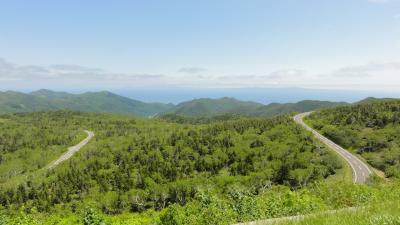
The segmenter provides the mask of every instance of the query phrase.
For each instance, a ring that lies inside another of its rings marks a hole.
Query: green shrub
[[[84,216],[83,223],[85,225],[106,225],[104,221],[103,222],[103,218],[92,209],[91,208],[86,211]]]

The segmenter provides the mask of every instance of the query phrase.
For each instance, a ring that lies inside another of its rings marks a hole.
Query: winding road
[[[293,118],[295,122],[301,125],[306,129],[314,134],[314,136],[329,147],[336,152],[348,162],[352,169],[353,173],[353,179],[354,183],[365,183],[365,182],[370,175],[372,175],[372,171],[370,169],[368,165],[352,154],[332,141],[322,135],[315,130],[311,128],[311,127],[304,123],[303,118],[311,114],[313,112],[305,112],[307,113],[302,113],[297,115]]]
[[[86,130],[83,132],[87,133],[88,136],[83,140],[81,142],[74,146],[69,147],[67,152],[62,155],[56,160],[50,163],[46,168],[48,169],[52,169],[64,161],[69,159],[71,157],[90,141],[94,136],[94,134],[92,131],[88,131]]]

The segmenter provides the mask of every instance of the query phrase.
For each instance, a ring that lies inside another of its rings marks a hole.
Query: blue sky
[[[98,89],[148,87],[216,88],[287,87],[378,90],[397,90],[400,84],[400,0],[274,0],[199,0],[163,1],[145,0],[141,1],[71,0],[58,1],[44,0],[1,0],[0,6],[0,89],[16,89],[51,88],[66,90],[76,88]]]

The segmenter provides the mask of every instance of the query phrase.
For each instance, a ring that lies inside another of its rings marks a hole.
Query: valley
[[[330,131],[344,121],[360,129],[363,124],[375,124],[368,131],[370,135],[381,135],[382,130],[395,129],[400,103],[396,100],[378,100],[371,102],[362,102],[351,105],[318,110],[312,113],[298,114],[293,121],[294,114],[266,117],[242,116],[199,117],[176,121],[171,117],[145,118],[105,113],[74,112],[65,110],[0,115],[1,178],[0,185],[0,210],[4,216],[0,220],[10,224],[78,224],[89,218],[96,218],[106,224],[230,224],[297,215],[317,215],[326,211],[354,207],[369,208],[379,204],[388,207],[400,198],[400,186],[396,176],[384,171],[390,182],[373,175],[365,176],[366,171],[354,169],[364,163],[338,146],[348,147],[344,138],[358,138],[347,133],[344,137],[332,132],[328,133],[322,124],[330,127]],[[382,157],[387,157],[385,151],[395,151],[382,149],[377,152]],[[350,153],[364,155],[350,145]],[[375,166],[375,162],[366,157],[366,161]],[[337,211],[337,215],[347,213],[353,216],[350,212]],[[330,143],[321,134],[335,141]],[[45,171],[46,165],[50,165],[51,170]],[[314,219],[306,216],[303,221]],[[396,146],[392,142],[386,146]],[[394,139],[382,139],[386,142]]]

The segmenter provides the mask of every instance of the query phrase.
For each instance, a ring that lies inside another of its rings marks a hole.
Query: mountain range
[[[326,108],[350,104],[345,102],[314,101],[310,100],[301,101],[296,103],[273,103],[266,105],[260,103],[249,101],[241,101],[234,98],[227,97],[216,99],[206,98],[196,99],[178,104],[148,103],[121,96],[107,91],[95,92],[88,92],[81,94],[72,94],[64,92],[57,92],[44,89],[29,93],[25,93],[13,91],[0,92],[0,113],[6,113],[27,112],[57,110],[65,109],[74,111],[91,112],[103,112],[134,115],[145,117],[152,117],[158,115],[174,114],[193,117],[209,117],[226,114],[257,116],[271,116],[295,112],[302,112],[309,111],[321,108]]]
[[[254,116],[271,116],[284,114],[294,112],[303,112],[310,111],[321,108],[326,108],[350,104],[345,102],[336,102],[322,101],[306,100],[295,103],[273,103],[266,105],[260,103],[248,101],[240,101],[233,98],[223,97],[225,98],[215,99],[204,98],[191,100],[192,101],[183,102],[171,108],[164,113],[170,113],[184,116],[199,117],[205,117],[216,116],[224,114],[232,114]]]
[[[0,113],[28,112],[43,111],[66,109],[74,111],[91,112],[104,112],[122,114],[130,114],[140,116],[151,116],[167,110],[174,106],[170,104],[154,103],[147,103],[120,96],[107,91],[97,92],[88,92],[81,94],[72,94],[64,92],[56,92],[42,89],[28,94],[19,92],[12,91],[0,92]]]

